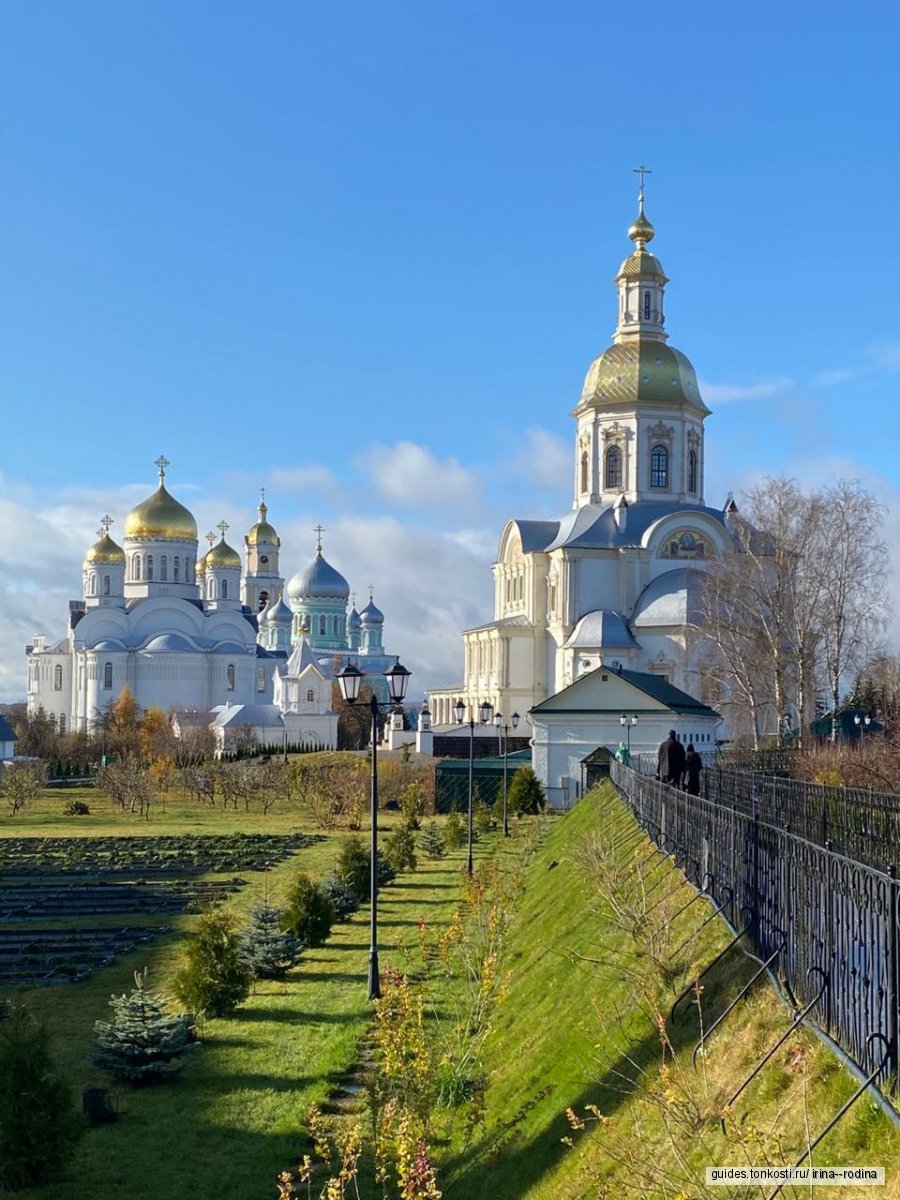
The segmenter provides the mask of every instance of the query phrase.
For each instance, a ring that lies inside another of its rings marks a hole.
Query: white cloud
[[[860,377],[864,372],[862,367],[849,368],[838,368],[821,371],[814,376],[813,381],[814,386],[827,388],[849,382]]]
[[[370,475],[382,499],[396,506],[408,506],[419,511],[473,511],[484,504],[484,485],[476,473],[463,467],[456,458],[438,459],[428,448],[416,443],[401,441],[392,446],[374,444],[360,456],[360,462]]]
[[[336,482],[328,468],[314,464],[292,467],[278,467],[267,472],[265,477],[270,487],[289,493],[294,493],[329,488]]]
[[[700,393],[708,403],[725,404],[749,400],[770,398],[784,392],[793,386],[793,381],[786,377],[779,376],[750,385],[731,383],[718,384],[700,381]]]
[[[513,461],[513,469],[522,476],[528,487],[557,492],[569,481],[572,470],[572,454],[571,439],[566,440],[546,429],[539,427],[531,427],[524,432],[524,445]]]
[[[894,341],[877,343],[868,348],[867,355],[878,369],[890,372],[900,371],[900,342]]]

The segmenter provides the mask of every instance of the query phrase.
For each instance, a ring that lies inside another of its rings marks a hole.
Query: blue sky
[[[386,637],[430,685],[458,674],[458,628],[490,617],[490,561],[505,517],[557,513],[570,503],[570,413],[590,360],[608,344],[616,309],[612,275],[629,247],[624,233],[635,212],[635,164],[648,162],[647,208],[668,275],[667,320],[672,341],[695,362],[713,414],[707,423],[707,502],[719,503],[764,472],[857,476],[892,504],[900,360],[895,233],[898,13],[884,4],[827,13],[821,6],[537,3],[138,4],[48,2],[5,6],[0,16],[0,612],[0,700],[17,698],[24,685],[20,645],[38,628],[61,634],[67,597],[79,594],[81,556],[103,507],[119,518],[154,485],[152,461],[162,451],[172,460],[171,489],[210,524],[224,514],[241,533],[252,519],[257,487],[267,486],[273,518],[285,536],[287,574],[305,565],[316,520],[326,524],[326,551],[361,592],[372,579],[388,620]]]

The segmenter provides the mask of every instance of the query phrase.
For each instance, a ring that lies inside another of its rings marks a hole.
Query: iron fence
[[[799,1007],[811,1006],[809,1016],[867,1075],[875,1071],[883,1057],[872,1037],[880,1034],[890,1047],[878,1080],[896,1094],[900,1005],[900,885],[895,868],[884,870],[837,851],[829,837],[824,844],[806,835],[797,792],[789,805],[781,792],[761,788],[758,780],[741,772],[723,772],[706,796],[692,796],[615,761],[611,769],[612,783],[656,845],[671,855],[693,884],[704,891],[737,931],[743,931],[749,948],[777,974]],[[822,832],[813,822],[810,833]],[[795,816],[795,824],[781,818]]]

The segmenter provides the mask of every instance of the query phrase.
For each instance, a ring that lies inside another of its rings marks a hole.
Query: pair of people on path
[[[702,759],[691,742],[686,749],[678,739],[675,731],[671,730],[668,736],[660,745],[658,749],[657,771],[656,778],[673,786],[682,787],[691,795],[699,795],[700,785],[700,773],[702,769]]]

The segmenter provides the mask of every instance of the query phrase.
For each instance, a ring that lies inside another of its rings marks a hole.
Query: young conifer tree
[[[438,826],[432,821],[423,826],[419,839],[419,846],[424,854],[431,859],[438,859],[446,855],[447,849],[445,839]]]
[[[281,979],[299,959],[303,946],[290,930],[282,929],[283,911],[266,898],[250,909],[249,922],[241,934],[241,951],[245,962],[255,979]]]
[[[248,996],[251,982],[250,972],[242,957],[240,938],[231,916],[225,912],[213,910],[202,917],[189,947],[183,964],[175,978],[175,991],[181,1001],[190,1008],[211,1017],[229,1017]]]
[[[140,1086],[160,1081],[182,1069],[182,1055],[196,1047],[195,1017],[192,1013],[169,1013],[167,1001],[147,987],[148,972],[146,967],[142,972],[134,972],[135,987],[129,995],[112,996],[109,1002],[114,1014],[113,1021],[95,1021],[95,1040],[92,1053],[93,1063],[117,1080]]]

